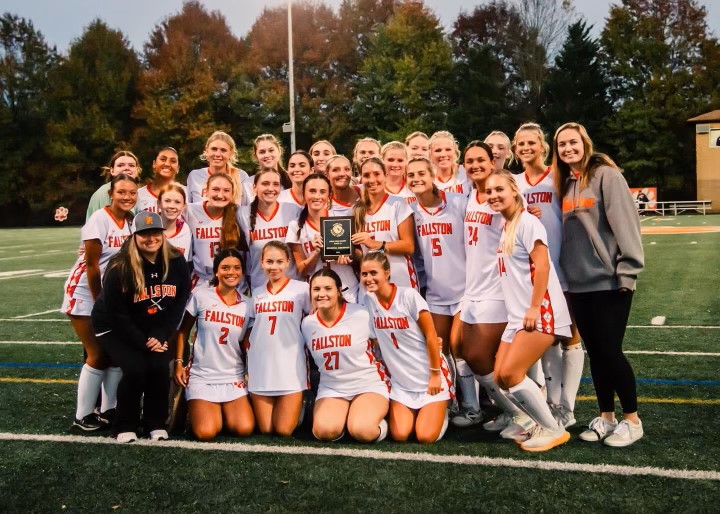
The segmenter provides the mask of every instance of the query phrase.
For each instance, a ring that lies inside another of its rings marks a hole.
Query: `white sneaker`
[[[617,421],[610,422],[601,417],[596,417],[589,423],[588,428],[579,435],[580,439],[588,442],[601,441],[611,435],[618,425]]]
[[[118,443],[131,443],[136,441],[137,440],[137,436],[135,432],[123,432],[117,434],[116,439]]]
[[[458,414],[452,417],[451,422],[455,427],[462,428],[470,427],[470,426],[478,424],[482,421],[482,412],[468,409],[462,409]]]
[[[550,430],[540,426],[536,425],[531,432],[530,438],[520,445],[521,449],[532,452],[541,452],[549,450],[557,446],[564,444],[570,440],[570,434],[563,427],[556,430]]]
[[[166,430],[162,429],[157,429],[150,432],[149,437],[151,441],[157,441],[168,440],[169,436]]]
[[[643,437],[644,434],[642,424],[640,421],[636,424],[626,419],[619,423],[611,435],[607,436],[603,441],[605,445],[613,447],[626,447]]]
[[[377,443],[382,441],[387,437],[388,429],[388,424],[385,418],[384,418],[380,421],[379,425],[380,433],[378,437],[374,442]]]
[[[510,424],[513,417],[511,413],[503,412],[495,418],[483,424],[483,428],[488,431],[493,432],[500,432],[506,428]]]
[[[553,406],[553,415],[557,422],[559,426],[567,428],[572,426],[576,424],[576,420],[573,412],[567,409],[561,405]]]
[[[500,436],[505,439],[513,440],[519,443],[527,440],[531,436],[531,431],[536,424],[527,414],[520,412],[513,416],[507,427],[500,432]]]

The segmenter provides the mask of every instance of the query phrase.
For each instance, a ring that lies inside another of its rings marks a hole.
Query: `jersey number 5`
[[[432,252],[432,256],[442,256],[442,247],[440,244],[440,239],[438,238],[432,238],[431,241]]]
[[[339,352],[335,351],[330,352],[326,352],[321,355],[325,360],[324,365],[325,369],[330,371],[339,369]]]

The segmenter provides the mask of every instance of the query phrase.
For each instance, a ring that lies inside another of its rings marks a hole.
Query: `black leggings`
[[[579,332],[588,354],[593,382],[599,407],[601,412],[614,412],[615,406],[614,399],[616,392],[624,413],[633,413],[637,411],[637,397],[635,377],[631,366],[621,349],[631,307],[633,291],[607,290],[583,293],[569,293],[567,297]]]
[[[101,345],[115,363],[121,368],[123,375],[118,387],[116,412],[114,429],[117,433],[126,432],[137,432],[141,414],[141,402],[144,393],[143,408],[144,428],[146,432],[164,428],[168,413],[169,377],[169,363],[171,359],[171,352],[151,352],[147,350],[140,350],[123,341],[122,335],[112,332],[99,336]]]

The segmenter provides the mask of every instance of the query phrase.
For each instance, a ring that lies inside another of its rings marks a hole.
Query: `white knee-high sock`
[[[564,347],[562,351],[562,387],[560,403],[565,408],[570,411],[574,411],[575,403],[583,370],[584,362],[584,354],[581,344],[576,344],[568,347]]]
[[[104,374],[104,370],[100,370],[93,368],[87,364],[84,364],[81,370],[78,383],[76,418],[81,419],[93,412],[99,395]]]
[[[562,381],[562,352],[560,343],[549,347],[541,357],[542,368],[545,376],[545,381],[547,398],[547,402],[551,404],[558,405],[561,399]]]
[[[102,384],[101,407],[101,413],[116,408],[117,400],[117,391],[119,383],[122,377],[122,370],[118,367],[109,367],[105,372]]]
[[[494,400],[496,405],[505,412],[514,415],[519,411],[518,407],[508,398],[500,387],[494,382],[494,374],[492,372],[486,375],[475,375],[477,381],[484,387],[488,394],[488,396]]]
[[[518,406],[522,409],[542,427],[551,430],[558,430],[558,425],[552,414],[546,401],[536,383],[527,376],[518,385],[509,388],[510,398],[515,398]]]
[[[527,376],[538,384],[538,386],[545,386],[545,378],[540,359],[530,366],[527,372]]]
[[[457,385],[461,395],[461,405],[466,408],[476,411],[480,411],[479,401],[475,384],[475,377],[465,359],[455,359],[457,374]]]

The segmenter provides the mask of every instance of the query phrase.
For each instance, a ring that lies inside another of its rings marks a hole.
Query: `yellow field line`
[[[40,379],[22,378],[0,377],[0,382],[13,383],[41,383],[70,384],[76,384],[78,380],[66,379]]]
[[[695,399],[673,398],[660,398],[638,397],[637,401],[640,403],[649,403],[672,404],[704,405],[720,405],[720,399]],[[592,396],[578,396],[576,401],[596,401],[596,397]]]

